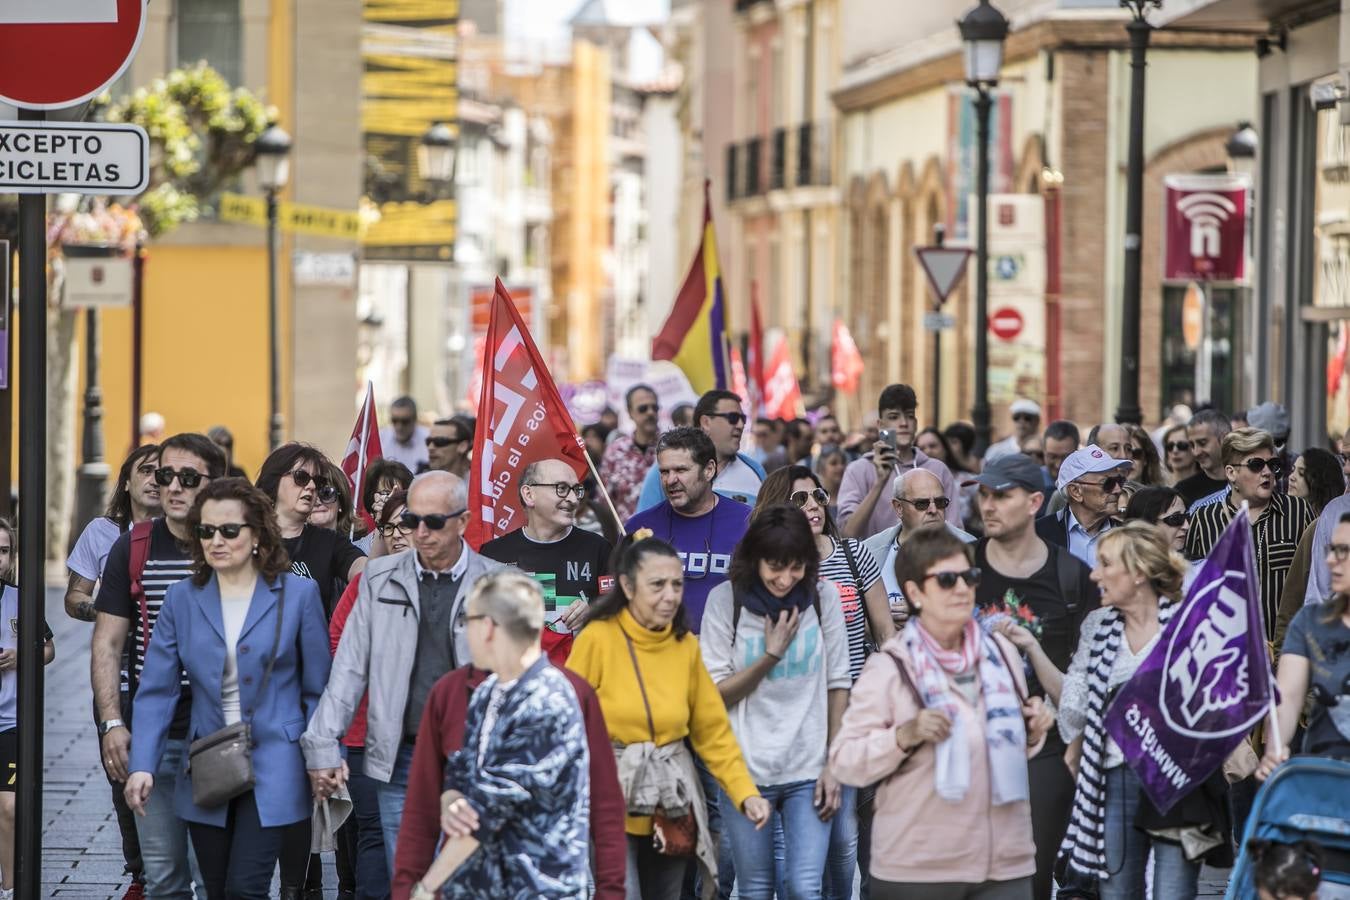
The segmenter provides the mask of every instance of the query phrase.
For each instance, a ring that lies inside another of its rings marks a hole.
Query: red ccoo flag
[[[579,479],[584,479],[589,469],[584,446],[544,362],[510,296],[497,279],[483,355],[482,382],[468,488],[470,519],[464,539],[476,549],[487,541],[523,526],[526,517],[518,498],[519,481],[527,464],[549,458],[562,458],[571,464]]]
[[[757,281],[751,281],[751,321],[745,365],[745,371],[749,392],[745,395],[749,402],[751,417],[758,416],[765,398],[765,361],[763,347],[763,332],[762,319],[759,307]]]
[[[842,320],[836,319],[834,324],[831,356],[832,372],[832,382],[835,388],[844,393],[853,393],[857,391],[864,366],[862,357],[847,327]]]
[[[793,371],[790,350],[785,336],[779,342],[766,370],[766,376],[764,400],[764,415],[769,418],[774,418],[789,421],[800,416],[802,412],[802,398],[798,381]]]
[[[373,384],[368,382],[366,395],[356,422],[340,467],[347,476],[352,492],[354,508],[366,524],[368,531],[373,530],[375,523],[369,511],[363,508],[362,502],[365,474],[371,462],[383,457],[373,393]]]

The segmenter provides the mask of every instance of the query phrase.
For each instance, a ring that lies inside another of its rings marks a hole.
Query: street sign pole
[[[19,197],[19,417],[22,439],[19,443],[19,604],[17,678],[18,737],[15,830],[15,897],[39,898],[41,894],[43,722],[45,617],[46,413],[47,286],[46,277],[46,194],[26,192]],[[20,120],[41,122],[45,114],[39,110],[19,109]]]
[[[932,397],[934,424],[941,422],[941,343],[942,331],[949,329],[948,318],[941,313],[942,306],[963,277],[972,251],[968,248],[945,247],[945,226],[939,223],[934,225],[934,245],[914,247],[914,253],[927,277],[934,296],[933,312],[925,317],[925,327],[933,332],[933,384]]]

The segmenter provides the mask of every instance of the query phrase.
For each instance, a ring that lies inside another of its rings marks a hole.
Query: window
[[[242,26],[239,0],[176,0],[176,64],[180,66],[189,65],[204,60],[223,76],[231,86],[239,86],[242,81]]]

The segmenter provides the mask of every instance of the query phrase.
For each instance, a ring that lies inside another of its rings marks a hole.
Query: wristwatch
[[[100,737],[104,736],[114,728],[125,727],[124,721],[118,717],[114,719],[107,720],[99,722],[99,731]]]

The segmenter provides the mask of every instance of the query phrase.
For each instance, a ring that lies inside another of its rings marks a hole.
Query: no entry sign
[[[1024,320],[1020,312],[1012,307],[1001,307],[993,312],[989,318],[989,328],[994,335],[1004,341],[1011,341],[1020,334],[1024,326]]]
[[[121,75],[134,55],[144,31],[146,0],[0,0],[0,102],[31,109],[53,109],[73,106],[98,95]]]

